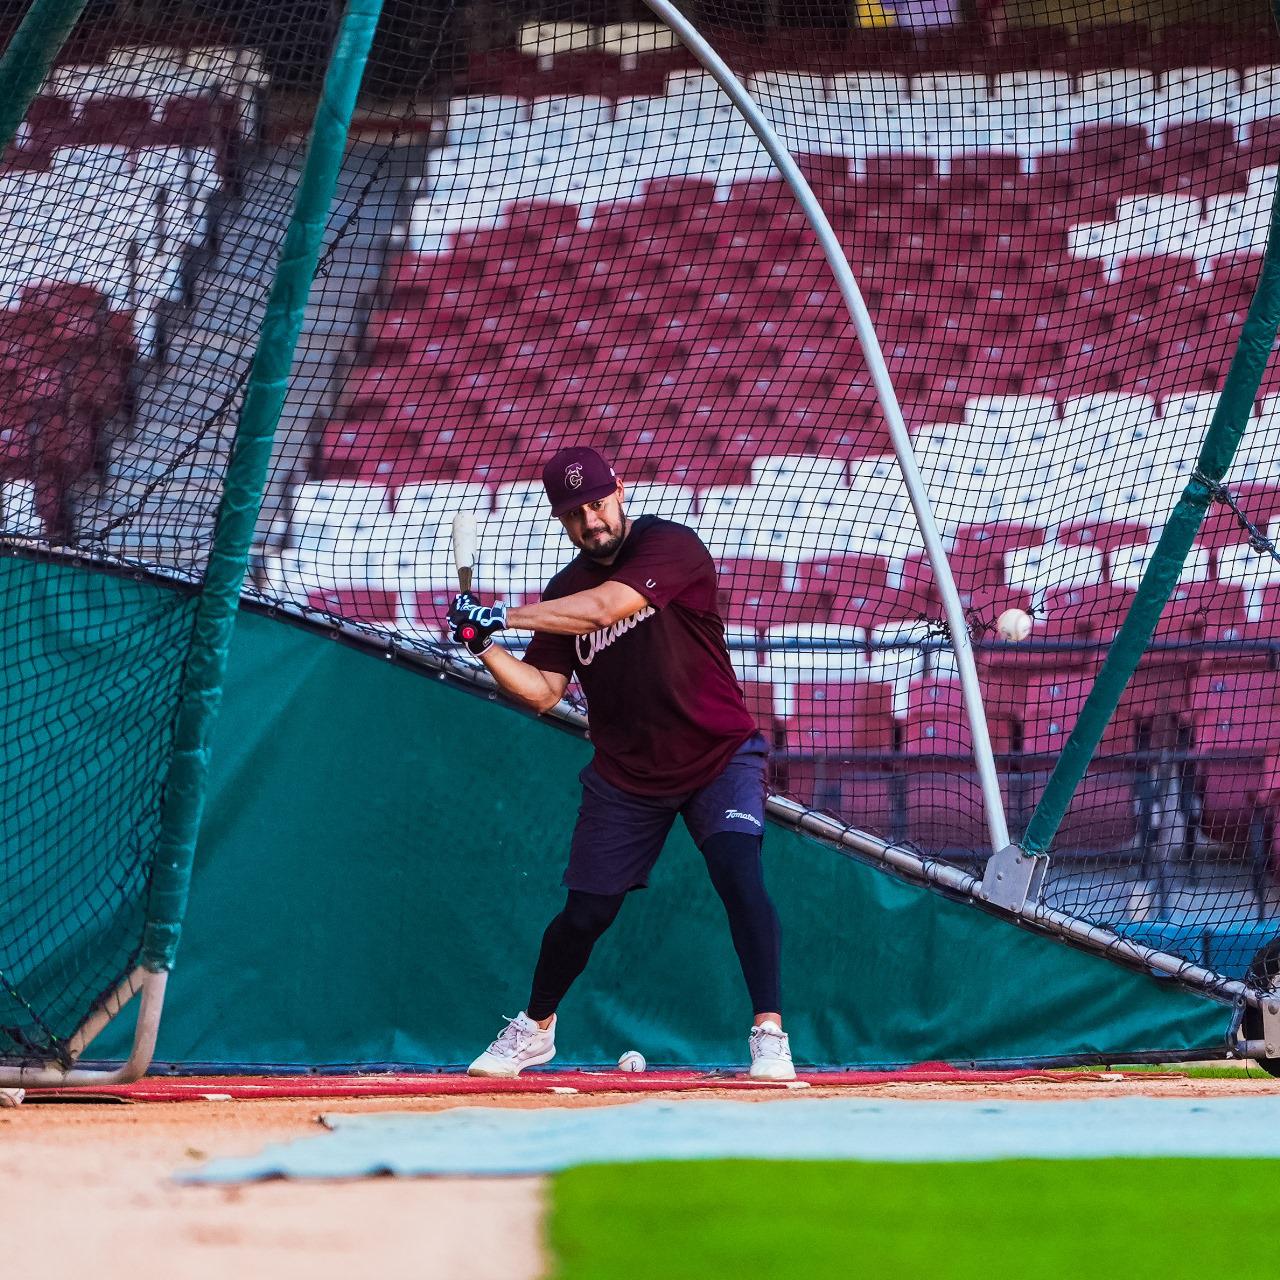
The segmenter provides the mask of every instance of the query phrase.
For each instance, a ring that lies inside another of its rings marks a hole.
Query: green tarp
[[[576,773],[589,757],[588,744],[549,724],[292,624],[245,613],[235,639],[186,927],[160,1036],[159,1061],[232,1064],[462,1063],[523,1005],[541,929],[560,904],[559,878],[577,804]],[[1230,1011],[1167,982],[1132,973],[909,884],[784,828],[772,827],[766,841],[768,873],[783,920],[786,1012],[796,1051],[807,1062],[871,1065],[931,1060],[1007,1060],[1094,1053],[1119,1060],[1129,1053],[1220,1048]],[[605,1061],[634,1046],[654,1062],[732,1063],[743,1059],[749,1014],[722,912],[684,832],[672,840],[647,891],[634,895],[562,1008],[561,1061]],[[94,1059],[123,1052],[123,1026],[110,1029],[89,1051]]]

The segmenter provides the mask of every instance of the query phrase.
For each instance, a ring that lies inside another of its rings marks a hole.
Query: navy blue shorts
[[[612,786],[589,765],[579,775],[584,790],[563,885],[570,889],[601,895],[614,895],[645,886],[677,815],[681,816],[695,844],[701,849],[709,837],[730,831],[762,836],[764,828],[766,743],[761,736],[755,734],[739,748],[716,778],[697,791],[672,797],[639,796]]]

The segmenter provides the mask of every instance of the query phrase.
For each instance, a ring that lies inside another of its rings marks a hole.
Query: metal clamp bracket
[[[1237,1014],[1228,1037],[1229,1048],[1238,1057],[1259,1060],[1271,1074],[1277,1073],[1274,1064],[1280,1062],[1280,991],[1270,990],[1259,993],[1257,1004],[1238,1002]]]
[[[1050,861],[1046,855],[1029,855],[1015,844],[1010,844],[992,855],[986,864],[982,881],[977,891],[977,896],[994,906],[1018,913],[1029,903],[1039,903]]]

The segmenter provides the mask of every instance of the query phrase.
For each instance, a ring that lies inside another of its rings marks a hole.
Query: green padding
[[[521,1006],[541,931],[562,900],[558,881],[577,803],[576,772],[589,756],[586,744],[556,728],[288,624],[245,614],[235,638],[181,960],[174,973],[158,1051],[160,1061],[318,1064],[348,1062],[463,1063]],[[1228,1021],[1227,1008],[1035,936],[882,873],[784,829],[773,828],[766,841],[769,872],[785,928],[787,1011],[796,1048],[807,1061],[860,1064],[1218,1048]],[[635,1046],[653,1061],[726,1062],[742,1060],[749,1014],[724,920],[695,851],[683,835],[672,841],[647,892],[634,895],[562,1010],[562,1060],[599,1062]],[[124,1044],[118,1029],[89,1051],[96,1059]]]
[[[0,150],[7,149],[14,139],[17,129],[56,56],[71,33],[86,6],[86,0],[33,0],[0,59]]]
[[[0,886],[0,1055],[35,1045],[56,1053],[58,1042],[74,1032],[100,995],[116,986],[137,960],[175,705],[195,604],[188,596],[165,587],[70,566],[54,566],[10,557],[0,559]]]
[[[319,100],[291,218],[285,235],[237,428],[203,584],[175,733],[173,757],[154,872],[142,961],[150,970],[171,968],[181,934],[208,773],[210,744],[219,709],[227,654],[281,411],[332,202],[357,95],[383,0],[348,0]]]

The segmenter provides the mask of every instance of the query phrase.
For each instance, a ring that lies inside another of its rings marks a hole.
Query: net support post
[[[72,1060],[70,1065],[47,1063],[32,1066],[0,1064],[0,1087],[44,1087],[48,1088],[116,1085],[130,1082],[144,1075],[154,1056],[168,976],[167,972],[154,972],[137,969],[101,1003],[67,1046]],[[75,1067],[74,1061],[127,1003],[141,992],[137,1023],[129,1056],[123,1064],[109,1069]]]
[[[817,197],[790,152],[745,86],[694,25],[670,0],[644,0],[657,17],[668,26],[718,84],[749,125],[792,192],[815,232],[858,336],[915,515],[945,613],[971,731],[976,768],[983,797],[984,813],[993,852],[1006,848],[1010,839],[967,621],[897,396],[864,298],[838,238]]]
[[[1018,914],[1029,904],[1036,905],[1042,901],[1044,884],[1050,861],[1046,855],[1029,854],[1016,844],[1011,844],[991,855],[985,866],[983,876],[975,895],[991,905]]]
[[[343,16],[320,95],[290,221],[284,237],[232,449],[182,689],[175,733],[174,754],[166,787],[160,839],[141,954],[141,965],[155,972],[171,968],[178,943],[205,796],[211,739],[221,699],[223,678],[277,426],[283,407],[312,280],[319,258],[327,216],[337,182],[356,99],[383,0],[350,0]]]
[[[18,128],[57,54],[70,35],[86,6],[88,0],[34,0],[0,57],[0,150],[7,149],[13,142]]]

